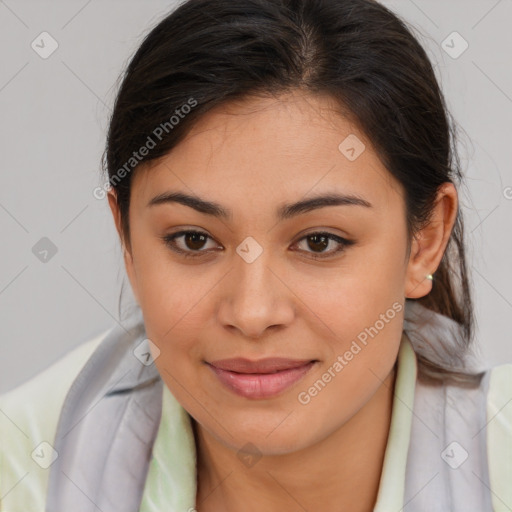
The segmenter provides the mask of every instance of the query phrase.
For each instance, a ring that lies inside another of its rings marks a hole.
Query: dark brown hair
[[[431,64],[423,48],[402,20],[383,5],[370,0],[188,0],[165,17],[148,33],[125,70],[111,117],[103,160],[111,186],[115,189],[122,219],[123,237],[129,249],[129,206],[131,181],[140,164],[162,157],[173,149],[202,115],[222,103],[258,94],[276,96],[297,89],[314,94],[328,95],[335,100],[342,114],[354,119],[371,141],[382,162],[404,188],[409,238],[429,220],[438,188],[445,182],[459,183],[462,177],[455,145],[455,130]],[[457,350],[464,351],[469,347],[473,334],[473,311],[464,246],[463,221],[459,211],[447,249],[435,274],[431,293],[418,300],[425,307],[455,320],[462,328],[463,335]],[[141,160],[132,160],[134,151],[154,145]],[[442,375],[445,370],[425,361],[432,374],[432,366]]]

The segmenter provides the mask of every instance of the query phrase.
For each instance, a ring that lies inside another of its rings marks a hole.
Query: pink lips
[[[252,361],[241,358],[212,361],[209,366],[222,383],[238,395],[254,399],[267,398],[277,395],[297,382],[312,368],[316,361],[310,360],[296,360],[281,358],[270,358],[257,361]]]

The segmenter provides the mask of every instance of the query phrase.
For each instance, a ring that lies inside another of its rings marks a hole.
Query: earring
[[[426,277],[427,279],[432,280],[433,280],[433,276],[432,274],[428,274]]]

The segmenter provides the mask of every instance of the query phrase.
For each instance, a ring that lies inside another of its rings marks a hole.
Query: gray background
[[[0,176],[0,226],[2,243],[0,273],[0,392],[11,389],[50,365],[74,347],[109,328],[118,321],[118,303],[122,280],[128,285],[116,233],[106,199],[97,200],[92,193],[102,182],[99,170],[110,108],[114,101],[118,76],[145,34],[176,4],[171,1],[44,1],[0,0],[0,133],[2,165]],[[411,24],[434,63],[450,109],[461,128],[460,154],[467,177],[467,189],[460,192],[467,226],[470,267],[474,282],[478,327],[477,338],[490,365],[512,362],[508,319],[512,316],[511,228],[512,224],[512,78],[510,55],[512,48],[512,0],[450,0],[387,0],[383,2]],[[46,30],[58,44],[57,50],[45,60],[30,46],[34,40],[42,46],[39,35]],[[46,236],[58,250],[48,254],[46,262],[40,261],[32,249]],[[452,52],[460,52],[463,41],[450,35],[456,30],[470,46],[454,59],[442,47],[452,45]]]

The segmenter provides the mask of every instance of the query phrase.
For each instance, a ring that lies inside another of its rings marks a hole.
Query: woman
[[[465,260],[463,223],[456,195],[461,174],[444,100],[427,55],[402,21],[380,4],[368,0],[188,0],[151,30],[127,67],[112,114],[104,160],[109,178],[108,200],[124,251],[124,261],[138,308],[117,327],[82,346],[40,376],[2,398],[2,506],[5,511],[271,511],[511,510],[510,388],[512,365],[484,369],[472,355],[473,311]]]

